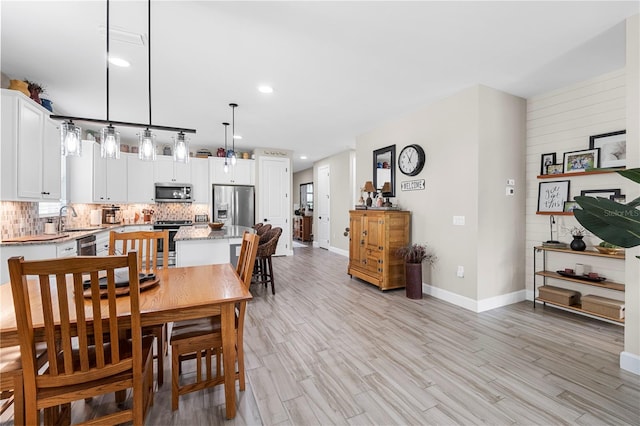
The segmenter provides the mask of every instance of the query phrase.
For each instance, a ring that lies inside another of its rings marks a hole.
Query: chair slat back
[[[169,230],[161,231],[146,231],[120,232],[111,231],[108,255],[125,254],[133,250],[138,251],[138,270],[142,272],[151,272],[160,268],[158,261],[158,241],[162,241],[163,252],[162,253],[162,267],[167,267],[169,251],[168,249],[169,239]]]
[[[129,369],[141,361],[142,357],[139,300],[139,283],[136,251],[124,256],[111,256],[101,257],[91,256],[33,261],[25,261],[23,257],[12,257],[8,262],[22,357],[25,388],[33,389],[72,385],[110,376]],[[41,310],[44,323],[44,334],[49,360],[49,368],[39,372],[36,366],[36,337],[33,330],[32,309]],[[129,327],[132,335],[132,354],[125,357],[120,356],[120,331]],[[116,270],[119,279],[128,276],[130,296],[116,301]],[[130,323],[121,324],[122,319],[118,318],[118,306],[131,313]],[[106,281],[107,297],[101,297],[100,290]],[[26,276],[37,276],[31,288]],[[91,297],[84,297],[85,288],[88,284]],[[106,354],[104,347],[108,341],[112,350]]]
[[[246,231],[245,230],[243,237],[241,248],[236,270],[240,278],[244,283],[248,289],[251,282],[251,280],[260,237],[256,234]]]

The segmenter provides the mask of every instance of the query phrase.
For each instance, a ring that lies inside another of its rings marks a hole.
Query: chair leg
[[[164,372],[164,361],[166,341],[166,325],[163,325],[160,329],[156,328],[156,342],[157,364],[157,370],[158,368],[157,377],[158,387],[163,386]]]
[[[25,424],[25,407],[24,403],[23,382],[23,378],[22,374],[16,374],[14,377],[13,393],[14,402],[13,400],[14,414],[14,425],[21,425]]]
[[[181,368],[181,364],[179,358],[179,349],[175,344],[172,348],[172,363],[171,367],[172,381],[171,380],[172,386],[171,402],[172,404],[172,411],[177,411],[179,404],[179,376]]]
[[[272,294],[276,295],[275,294],[275,289],[274,276],[272,264],[272,259],[270,255],[267,259],[268,264],[268,268],[269,280],[271,283],[272,290]]]

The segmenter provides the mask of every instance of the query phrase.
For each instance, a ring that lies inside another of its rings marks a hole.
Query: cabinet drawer
[[[56,254],[57,258],[70,257],[76,256],[77,252],[77,242],[74,240],[68,242],[59,244],[56,247]]]

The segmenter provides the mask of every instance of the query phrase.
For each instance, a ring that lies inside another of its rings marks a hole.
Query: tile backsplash
[[[29,235],[38,235],[44,233],[44,224],[50,221],[57,222],[57,218],[40,218],[38,214],[38,202],[21,202],[1,201],[0,206],[0,240]],[[161,203],[159,204],[114,204],[121,208],[123,223],[144,223],[142,209],[154,210],[150,221],[163,220],[194,219],[195,214],[210,214],[208,204]],[[95,209],[101,209],[102,205],[98,204],[70,204],[76,211],[78,217],[72,217],[70,208],[64,217],[65,227],[85,227],[90,226],[90,219],[91,211]],[[139,214],[139,220],[135,222],[135,213]]]

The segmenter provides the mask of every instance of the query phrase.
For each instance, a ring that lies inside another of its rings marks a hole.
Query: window
[[[313,183],[309,183],[301,184],[300,187],[300,208],[304,207],[306,210],[313,211]]]
[[[40,218],[47,217],[58,217],[60,208],[65,204],[59,201],[54,202],[38,202],[38,214]]]

